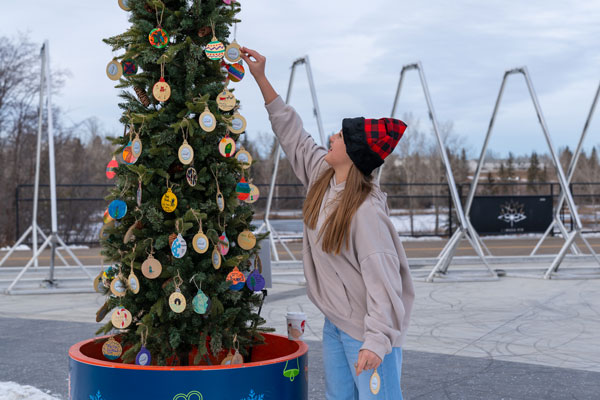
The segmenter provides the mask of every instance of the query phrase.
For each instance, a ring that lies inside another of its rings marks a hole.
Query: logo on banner
[[[507,223],[509,223],[511,228],[514,228],[514,225],[526,219],[527,217],[525,213],[523,204],[510,200],[500,206],[500,214],[497,218]]]

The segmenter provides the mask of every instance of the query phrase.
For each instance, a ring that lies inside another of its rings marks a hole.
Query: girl
[[[383,159],[392,152],[407,127],[402,121],[384,118],[378,120],[361,118],[343,119],[341,131],[331,137],[329,150],[319,146],[303,128],[301,118],[275,91],[265,76],[266,58],[253,50],[242,47],[242,56],[259,86],[262,93],[273,129],[298,178],[309,189],[304,204],[303,260],[308,298],[326,315],[323,331],[323,353],[327,399],[402,399],[400,384],[402,356],[401,347],[405,338],[414,296],[414,290],[404,249],[388,215],[386,196],[372,180],[372,171],[383,163]]]

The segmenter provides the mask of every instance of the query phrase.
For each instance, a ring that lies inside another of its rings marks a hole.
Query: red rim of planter
[[[79,342],[71,346],[69,350],[69,355],[73,360],[88,364],[104,367],[127,369],[163,371],[170,370],[176,371],[206,370],[231,369],[255,367],[273,364],[294,359],[304,355],[308,350],[308,346],[305,342],[296,340],[292,341],[299,346],[298,350],[290,354],[285,356],[262,361],[249,362],[238,365],[212,365],[182,366],[143,366],[135,364],[125,364],[101,360],[84,355],[81,351],[81,347],[93,342],[114,336],[112,335],[105,335],[107,336],[98,337]],[[282,338],[289,340],[286,336],[277,334],[261,333],[266,338],[270,336]]]

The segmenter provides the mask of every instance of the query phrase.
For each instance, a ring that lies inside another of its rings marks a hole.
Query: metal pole
[[[53,120],[51,94],[51,76],[49,52],[49,45],[47,40],[44,44],[46,69],[47,101],[48,125],[48,141],[49,161],[50,183],[51,207],[51,252],[49,276],[48,280],[51,284],[54,279],[54,265],[56,249],[56,237],[58,233],[57,224],[57,205],[56,186],[55,163],[55,158],[53,132]]]
[[[307,54],[304,58],[306,66],[306,70],[310,88],[311,95],[314,107],[313,111],[317,120],[317,124],[322,146],[328,147],[326,141],[323,129],[320,111],[318,104],[314,83],[312,75],[312,71],[309,60],[309,56]]]
[[[46,50],[45,52],[46,42],[45,42],[41,49],[42,64],[40,78],[39,108],[38,113],[38,131],[36,155],[36,166],[34,186],[33,215],[32,213],[32,247],[33,255],[37,254],[37,247],[38,243],[37,234],[37,217],[39,194],[39,181],[41,157],[41,142],[43,119],[43,114],[44,106],[43,102],[44,94],[45,74],[46,68]],[[35,269],[39,266],[37,257],[35,257],[34,264]]]

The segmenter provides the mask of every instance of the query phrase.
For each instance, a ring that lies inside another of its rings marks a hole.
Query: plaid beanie
[[[362,117],[356,118],[347,118],[343,120],[342,125],[343,136],[346,147],[346,151],[350,158],[359,170],[364,174],[368,176],[375,169],[383,164],[385,158],[393,151],[406,129],[407,125],[401,120],[389,118],[371,119],[366,119]]]

